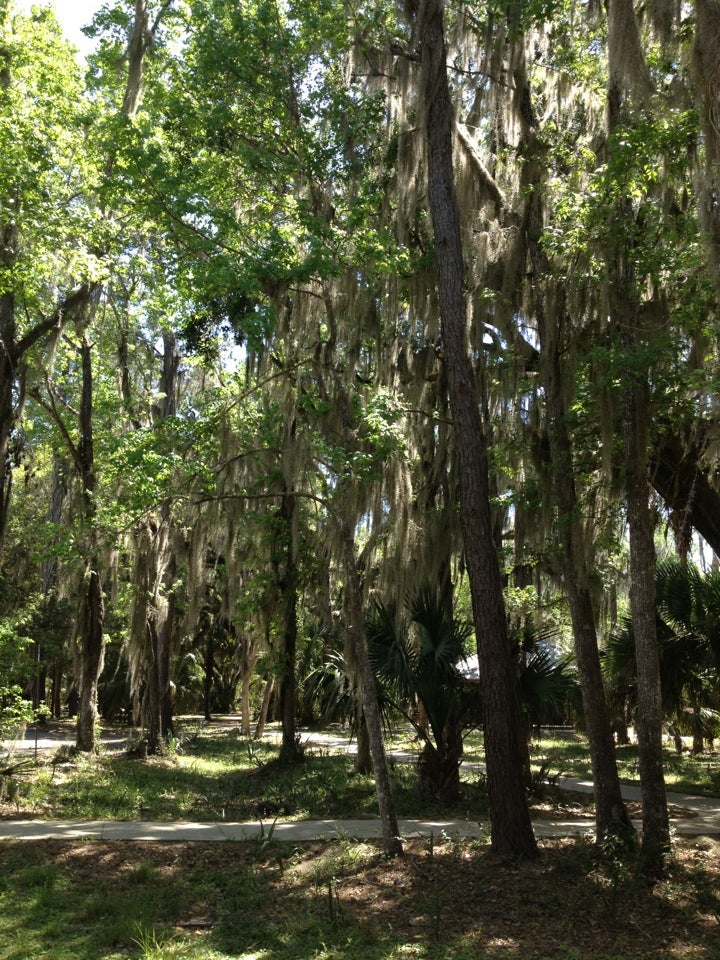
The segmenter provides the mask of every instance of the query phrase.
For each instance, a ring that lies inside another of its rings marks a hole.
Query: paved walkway
[[[91,838],[104,840],[165,841],[246,841],[261,842],[266,839],[295,842],[344,837],[370,839],[380,837],[380,823],[377,819],[354,820],[328,820],[283,822],[276,821],[216,822],[87,821],[14,820],[0,821],[0,838],[34,840],[56,838],[73,840]],[[676,834],[684,836],[720,835],[720,798],[705,798],[668,792],[668,803],[671,809],[671,827]],[[401,837],[440,836],[463,838],[489,838],[490,824],[467,820],[400,820],[399,827]],[[594,819],[536,820],[533,825],[537,838],[593,834]],[[354,750],[346,738],[331,734],[304,734],[302,739],[320,748]],[[581,794],[593,794],[593,782],[560,776],[556,784],[564,790]],[[640,787],[624,785],[621,790],[628,801],[640,802]],[[391,755],[398,761],[413,761],[417,755],[410,751],[392,751]],[[29,748],[33,734],[27,734],[25,747]],[[480,764],[467,764],[476,769]]]

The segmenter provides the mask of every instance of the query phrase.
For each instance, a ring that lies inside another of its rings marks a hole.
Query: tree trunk
[[[655,603],[655,558],[653,522],[649,506],[650,489],[647,477],[647,435],[649,392],[646,380],[632,379],[624,391],[624,427],[627,474],[626,484],[628,520],[630,539],[630,596],[637,671],[637,731],[643,814],[642,850],[646,875],[656,877],[662,874],[665,854],[669,848],[669,824],[662,752],[662,721],[663,717]]]
[[[443,744],[439,750],[429,739],[425,744],[418,760],[420,791],[426,799],[437,800],[444,804],[451,804],[456,802],[460,795],[460,778],[459,774],[460,760],[456,747],[448,743]]]
[[[15,417],[13,398],[13,385],[15,381],[15,372],[14,359],[6,347],[8,330],[14,326],[14,299],[11,294],[0,295],[0,556],[2,555],[6,531],[12,484],[12,470],[9,443]],[[5,237],[0,235],[0,245],[4,247]]]
[[[634,637],[637,672],[637,731],[643,814],[642,852],[644,873],[651,879],[661,875],[669,842],[669,826],[662,754],[662,705],[655,605],[655,570],[654,527],[650,510],[649,457],[649,373],[643,352],[646,342],[642,328],[633,243],[634,213],[629,199],[618,200],[609,225],[608,254],[610,311],[622,353],[627,363],[622,399],[622,416],[625,459],[625,487],[630,547],[630,603]],[[637,23],[632,5],[620,0],[608,0],[608,57],[609,61],[608,118],[610,148],[624,121],[624,113],[632,123],[634,104],[648,106],[650,75],[643,60]]]
[[[573,629],[573,636],[594,780],[596,835],[598,840],[611,831],[633,832],[620,789],[613,737],[603,684],[590,581],[587,566],[587,549],[575,482],[572,443],[567,423],[568,405],[572,392],[563,375],[561,355],[569,349],[565,332],[569,327],[563,287],[553,280],[550,263],[542,244],[545,221],[545,189],[548,172],[545,141],[538,133],[540,121],[537,117],[525,68],[525,58],[519,56],[514,78],[523,100],[522,118],[524,163],[521,176],[521,186],[527,195],[524,222],[529,261],[532,266],[531,287],[541,349],[540,358],[542,381],[545,393],[547,432],[552,476],[551,489],[558,512],[558,526],[563,549],[563,575]]]
[[[489,497],[488,459],[473,368],[467,351],[464,270],[459,218],[454,181],[451,128],[452,110],[447,79],[442,0],[427,0],[423,3],[419,34],[421,38],[427,132],[429,201],[433,224],[443,342],[460,476],[462,520],[466,562],[473,606],[485,716],[485,746],[492,831],[492,850],[507,857],[536,855],[537,849],[529,814],[521,760],[518,754],[518,721],[513,669],[509,646],[500,572],[494,543]]]
[[[214,673],[214,636],[212,622],[208,626],[205,642],[204,659],[204,676],[203,695],[204,719],[209,722],[212,718],[211,709],[211,701]]]
[[[98,682],[103,666],[104,643],[103,638],[104,604],[100,573],[96,570],[90,569],[86,577],[87,583],[84,602],[85,607],[80,642],[81,651],[76,746],[79,751],[93,753],[97,748],[97,700]]]
[[[369,774],[372,770],[372,761],[368,731],[362,707],[362,703],[358,700],[357,709],[357,751],[355,759],[354,768],[355,772],[359,774]]]
[[[388,856],[402,855],[403,850],[395,810],[385,748],[375,679],[370,661],[365,631],[361,597],[362,592],[358,573],[353,533],[349,525],[343,524],[342,535],[343,565],[345,576],[347,627],[354,649],[373,770],[385,851]]]
[[[163,578],[167,606],[158,636],[157,668],[158,674],[158,687],[160,694],[160,733],[163,741],[167,740],[168,736],[174,733],[173,717],[175,708],[175,692],[171,678],[171,662],[172,638],[175,621],[176,598],[174,588],[176,572],[176,564],[175,557],[171,556],[167,564]],[[167,520],[169,524],[169,515]]]
[[[629,833],[632,829],[621,791],[611,725],[604,691],[591,591],[587,568],[585,538],[575,486],[572,447],[566,419],[567,413],[560,357],[561,344],[557,327],[561,320],[557,317],[554,331],[546,328],[543,303],[541,330],[543,371],[546,394],[548,433],[555,499],[558,506],[560,533],[563,546],[564,577],[573,628],[574,646],[581,687],[585,722],[590,748],[595,794],[596,837],[598,841],[607,834],[622,829]]]
[[[282,648],[280,658],[280,709],[282,732],[282,741],[280,753],[280,761],[288,763],[296,762],[302,756],[297,739],[296,716],[297,683],[296,672],[297,622],[297,580],[298,576],[295,537],[295,514],[297,507],[295,494],[289,492],[283,492],[279,516],[281,523],[281,535],[285,551],[282,579],[280,585],[284,610],[284,623]]]
[[[710,274],[720,294],[720,205],[718,201],[720,189],[720,5],[717,0],[695,0],[696,23],[693,56],[693,64],[697,80],[695,87],[699,110],[703,118],[705,141],[705,176],[699,184],[700,194],[698,208],[706,246]]]
[[[147,747],[147,755],[155,755],[162,752],[162,735],[160,711],[161,707],[161,700],[158,682],[157,658],[158,642],[157,625],[154,617],[150,617],[146,622],[147,641],[146,648],[149,652],[146,662],[145,681],[145,687],[142,700],[141,723],[146,731]]]
[[[98,680],[103,667],[104,647],[104,603],[95,525],[96,513],[95,494],[96,486],[93,429],[93,384],[90,346],[84,337],[81,345],[82,391],[80,410],[80,439],[75,455],[81,477],[83,498],[83,519],[86,523],[88,543],[87,583],[80,641],[81,652],[78,719],[77,724],[77,747],[80,751],[93,752],[97,749],[96,734]]]
[[[0,556],[2,556],[7,524],[12,482],[12,463],[9,455],[10,439],[15,421],[14,386],[16,381],[18,356],[15,348],[17,331],[15,314],[16,304],[13,289],[7,289],[0,294]],[[20,241],[20,226],[14,218],[3,217],[4,222],[0,228],[0,267],[6,276],[10,277],[18,257]],[[12,56],[8,49],[0,52],[0,91],[4,94],[10,89],[12,82]],[[9,199],[14,203],[19,197],[2,197],[3,207]]]
[[[241,735],[246,738],[250,738],[252,734],[251,723],[251,687],[257,660],[257,655],[253,648],[252,642],[248,636],[243,636],[243,645],[241,687]]]
[[[549,410],[550,431],[556,438],[550,441],[556,492],[561,518],[561,535],[564,548],[565,583],[573,627],[574,645],[581,687],[585,725],[590,747],[595,797],[596,836],[598,840],[620,828],[632,831],[620,785],[611,725],[604,691],[591,594],[585,557],[584,539],[571,470],[571,452],[564,419],[559,419]]]
[[[275,685],[275,676],[272,674],[267,677],[264,688],[260,712],[254,735],[254,739],[258,740],[262,738],[266,727],[269,708]]]
[[[52,684],[51,711],[52,718],[56,720],[60,719],[62,715],[62,700],[61,696],[62,690],[62,683],[64,671],[62,660],[58,659],[53,665]]]
[[[705,748],[705,742],[703,722],[699,706],[695,701],[691,705],[692,712],[691,716],[693,741],[692,744],[692,754],[696,756],[703,753]]]

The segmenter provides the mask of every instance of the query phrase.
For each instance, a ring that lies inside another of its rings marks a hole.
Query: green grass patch
[[[378,816],[373,776],[354,773],[354,758],[346,754],[342,735],[334,745],[307,746],[302,761],[287,766],[279,763],[279,747],[271,742],[245,741],[219,724],[199,732],[191,727],[180,748],[163,757],[145,758],[130,752],[107,752],[96,758],[59,756],[24,770],[15,798],[5,804],[3,813],[63,820],[117,820],[202,821],[350,819]],[[411,760],[389,759],[397,815],[402,818],[463,817],[479,821],[488,818],[485,776],[473,765],[484,761],[481,735],[474,733],[465,740],[465,764],[461,771],[462,797],[453,807],[419,797],[416,765]],[[591,778],[590,758],[586,739],[565,730],[561,736],[548,736],[532,742],[533,771],[543,771],[552,781],[564,777]],[[677,755],[670,745],[664,750],[666,782],[670,790],[703,796],[720,796],[720,756],[715,753]],[[638,783],[638,749],[632,745],[616,748],[620,775],[625,782]],[[402,750],[406,758],[419,754],[419,745],[411,734],[399,728],[388,737],[388,750]]]
[[[720,797],[720,754],[714,751],[695,756],[688,752],[677,754],[671,744],[665,744],[663,750],[665,777],[667,788],[672,791],[700,796]],[[586,739],[578,734],[555,738],[542,738],[533,741],[532,757],[534,769],[539,769],[541,764],[548,764],[550,776],[560,775],[591,780],[592,775],[589,751]],[[637,745],[631,744],[616,747],[616,754],[621,781],[628,783],[639,783],[639,765]]]
[[[71,842],[0,842],[0,955],[5,960],[174,960],[489,960],[642,960],[704,956],[703,945],[712,941],[720,908],[717,844],[707,841],[678,843],[667,878],[651,890],[637,881],[637,864],[631,859],[619,869],[585,841],[546,841],[539,859],[528,863],[501,863],[483,845],[436,840],[409,841],[403,858],[387,862],[376,845],[347,840],[296,845],[210,844]]]
[[[290,766],[279,763],[279,747],[267,741],[259,743],[243,740],[219,725],[180,738],[181,749],[159,758],[144,758],[129,752],[107,752],[96,758],[64,758],[24,770],[16,798],[5,805],[4,813],[53,819],[196,821],[288,820],[374,817],[378,815],[373,776],[354,773],[354,759],[346,754],[342,736],[336,745],[307,745],[304,760]],[[397,813],[400,818],[461,816],[480,821],[487,817],[486,777],[472,765],[484,761],[481,735],[473,733],[465,742],[461,800],[451,807],[419,797],[416,764],[391,757],[389,761]],[[562,735],[533,741],[532,756],[534,772],[544,770],[551,780],[561,775],[589,779],[592,775],[586,738],[566,731]],[[669,745],[665,750],[666,779],[669,790],[704,796],[720,796],[720,756],[714,752],[695,757],[687,753],[678,756]],[[638,782],[638,759],[635,745],[616,748],[621,779],[632,784]],[[399,728],[388,737],[388,750],[402,750],[406,757],[418,754],[419,746],[413,735]]]
[[[279,762],[279,748],[271,743],[247,742],[216,727],[188,738],[180,751],[160,758],[142,758],[134,754],[107,752],[96,758],[77,757],[58,763],[47,762],[25,776],[13,812],[55,819],[194,821],[288,820],[377,817],[377,802],[373,776],[354,773],[354,759],[343,749],[308,746],[301,762],[285,766]],[[389,760],[398,817],[469,815],[479,820],[487,814],[484,776],[470,769],[463,772],[464,789],[461,801],[452,809],[439,803],[423,802],[423,811],[418,810],[417,774],[414,763]]]

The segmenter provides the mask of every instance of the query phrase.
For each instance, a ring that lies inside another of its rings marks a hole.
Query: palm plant
[[[563,655],[558,652],[558,637],[554,628],[538,626],[531,618],[526,618],[522,625],[511,631],[510,636],[514,658],[517,665],[517,695],[520,718],[519,730],[520,740],[518,747],[523,761],[524,775],[528,789],[533,787],[533,777],[531,769],[530,742],[532,729],[545,725],[566,723],[577,718],[581,711],[581,697],[578,677],[570,655]]]
[[[352,726],[357,716],[357,700],[348,665],[343,653],[339,651],[329,651],[322,662],[311,669],[304,679],[302,686],[302,696],[312,708],[313,713],[317,714],[322,725],[338,722]]]
[[[424,744],[419,763],[421,789],[427,794],[449,803],[459,796],[459,768],[462,751],[462,731],[478,715],[478,695],[475,687],[465,682],[458,668],[471,632],[470,624],[457,621],[450,615],[431,587],[425,586],[409,599],[407,615],[403,616],[392,603],[376,602],[367,621],[367,634],[371,660],[379,685],[395,707],[411,724]]]
[[[530,727],[567,723],[576,719],[581,711],[581,697],[578,679],[571,655],[558,653],[555,633],[551,630],[537,628],[529,621],[523,628],[522,641],[519,645],[521,653],[521,659],[518,682],[521,708]]]
[[[695,566],[674,558],[658,565],[656,580],[657,611],[666,640],[661,649],[664,695],[674,711],[681,729],[689,727],[693,737],[693,753],[702,752],[705,737],[714,735],[720,716],[718,712],[720,689],[718,670],[720,663],[720,573],[713,571],[705,575]]]
[[[693,735],[693,752],[702,752],[705,737],[713,737],[720,720],[720,685],[718,681],[718,667],[720,663],[720,574],[714,571],[705,575],[696,567],[674,558],[658,563],[656,574],[656,608],[664,714],[680,729]],[[603,655],[605,679],[612,696],[635,707],[635,670],[632,622],[629,618],[611,635]]]

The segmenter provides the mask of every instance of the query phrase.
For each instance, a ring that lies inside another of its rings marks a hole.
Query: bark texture
[[[524,107],[520,110],[524,164],[520,180],[522,192],[526,197],[523,221],[529,263],[531,267],[530,298],[540,340],[540,371],[545,394],[545,415],[549,453],[552,470],[551,495],[557,510],[557,529],[561,539],[563,581],[571,616],[574,646],[582,694],[584,719],[590,747],[596,807],[596,836],[598,840],[613,831],[623,831],[630,838],[633,832],[622,796],[615,755],[615,750],[603,685],[592,592],[587,562],[588,551],[575,479],[572,441],[567,421],[569,399],[574,391],[563,368],[563,354],[572,352],[570,322],[563,283],[554,280],[549,259],[542,242],[545,225],[545,195],[548,172],[546,149],[542,136],[542,123],[536,112],[528,79],[524,48],[520,45],[515,55],[514,79]]]
[[[657,877],[663,872],[665,854],[669,846],[669,825],[662,753],[662,704],[655,604],[655,569],[654,526],[650,508],[649,460],[650,378],[646,348],[650,332],[644,329],[636,271],[636,254],[633,248],[636,226],[632,205],[628,197],[616,202],[610,226],[608,252],[610,309],[618,346],[622,351],[626,365],[622,396],[622,416],[625,458],[625,488],[630,546],[630,597],[637,671],[637,730],[643,813],[642,849],[646,876]],[[633,40],[626,51],[622,32],[613,25],[613,18],[622,17],[623,31],[634,36],[638,33],[633,4],[612,0],[608,4],[610,81],[608,89],[608,124],[611,150],[624,125],[632,125],[637,108],[649,106],[650,89],[638,83],[637,78],[648,74],[640,46]]]
[[[358,571],[354,539],[351,529],[347,526],[342,530],[343,563],[346,579],[346,625],[354,650],[362,699],[363,710],[375,782],[385,852],[389,856],[401,855],[403,851],[395,810],[385,748],[375,679],[369,657],[362,606],[362,593]]]
[[[604,691],[595,623],[595,615],[587,567],[585,538],[573,472],[573,452],[566,420],[567,415],[557,337],[551,344],[545,336],[543,344],[543,365],[546,394],[549,446],[553,472],[553,489],[559,513],[558,521],[563,551],[564,580],[573,629],[574,646],[582,693],[583,711],[590,748],[595,798],[596,838],[600,840],[609,833],[624,830],[629,836],[633,831],[621,792],[609,715]]]
[[[426,119],[429,203],[432,217],[443,344],[451,410],[457,440],[464,550],[471,591],[485,713],[485,743],[493,850],[504,857],[534,856],[537,852],[524,786],[522,761],[518,751],[518,717],[502,587],[490,513],[488,457],[473,367],[468,353],[463,254],[455,188],[452,149],[453,114],[446,71],[443,7],[441,0],[425,0],[419,23]]]
[[[84,752],[96,752],[97,694],[99,677],[102,671],[104,654],[104,603],[101,573],[101,561],[95,524],[97,510],[95,501],[96,485],[93,426],[93,385],[91,348],[85,338],[81,344],[82,392],[80,411],[80,439],[75,456],[81,479],[83,503],[83,519],[86,526],[88,540],[84,596],[79,641],[80,654],[79,699],[76,740],[77,749]]]
[[[282,496],[278,517],[280,541],[284,555],[278,566],[283,572],[277,577],[283,611],[283,625],[282,648],[280,652],[280,708],[282,731],[280,758],[287,763],[299,760],[301,753],[297,739],[296,716],[297,683],[296,668],[298,579],[297,558],[295,538],[295,515],[297,508],[297,499],[294,493],[286,490]]]
[[[624,396],[624,430],[627,467],[626,483],[628,520],[630,536],[630,596],[637,671],[637,736],[643,810],[642,849],[645,873],[655,878],[663,872],[664,860],[670,844],[669,822],[662,753],[662,726],[663,714],[655,603],[655,565],[654,526],[649,505],[648,460],[647,449],[649,394],[647,382],[634,379],[627,384]]]

